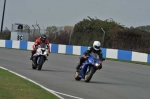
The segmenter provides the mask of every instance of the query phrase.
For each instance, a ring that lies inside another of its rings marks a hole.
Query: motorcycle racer
[[[34,49],[31,51],[31,55],[30,60],[33,60],[33,56],[36,52],[38,45],[42,44],[40,43],[45,43],[46,44],[48,48],[48,52],[50,53],[50,48],[49,44],[50,44],[48,40],[47,41],[47,36],[44,34],[42,34],[39,38],[38,37],[32,47]],[[47,59],[46,58],[46,60],[47,60]]]
[[[85,51],[80,59],[80,60],[77,66],[76,67],[77,71],[79,71],[80,67],[82,64],[83,63],[84,63],[86,59],[87,59],[89,54],[93,52],[94,53],[98,54],[101,61],[101,63],[99,64],[101,64],[99,68],[100,70],[102,67],[102,61],[105,60],[102,56],[102,50],[100,49],[101,43],[98,41],[94,41],[93,43],[93,47],[92,45],[87,51]]]

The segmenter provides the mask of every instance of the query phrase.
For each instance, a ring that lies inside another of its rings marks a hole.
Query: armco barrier
[[[110,58],[122,60],[136,61],[143,62],[150,62],[150,54],[142,53],[131,51],[116,49],[101,48],[103,52],[103,57],[108,58]],[[82,55],[82,53],[88,49],[88,46],[76,46],[68,45],[54,44],[50,44],[51,50],[51,52],[56,53],[72,54],[77,55]],[[0,40],[0,47],[10,48],[14,48],[28,50],[32,50],[32,46],[34,42],[20,41],[4,40]]]

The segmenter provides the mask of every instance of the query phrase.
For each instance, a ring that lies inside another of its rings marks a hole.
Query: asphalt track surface
[[[35,70],[32,69],[31,65],[31,61],[29,60],[30,52],[30,51],[19,50],[11,49],[0,48],[0,66],[1,66],[15,72],[24,76],[48,88],[57,92],[63,93],[63,95],[59,94],[61,96],[66,99],[77,99],[77,97],[83,98],[86,99],[150,99],[150,66],[129,63],[114,61],[107,60],[103,62],[103,68],[95,73],[93,77],[89,83],[85,83],[84,80],[78,81],[77,82],[74,78],[75,70],[75,65],[76,67],[78,60],[79,62],[79,56],[73,55],[68,55],[51,53],[49,57],[48,56],[48,61],[45,62],[41,71]],[[65,96],[67,95],[65,94],[69,95],[71,96]]]

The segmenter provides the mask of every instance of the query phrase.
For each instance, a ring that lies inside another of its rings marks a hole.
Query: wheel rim
[[[76,72],[75,75],[75,77],[78,77],[78,74],[80,73]]]

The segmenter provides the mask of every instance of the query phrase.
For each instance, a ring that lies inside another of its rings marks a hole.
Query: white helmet
[[[93,47],[95,50],[99,50],[100,49],[101,43],[99,41],[95,41],[94,40]]]

